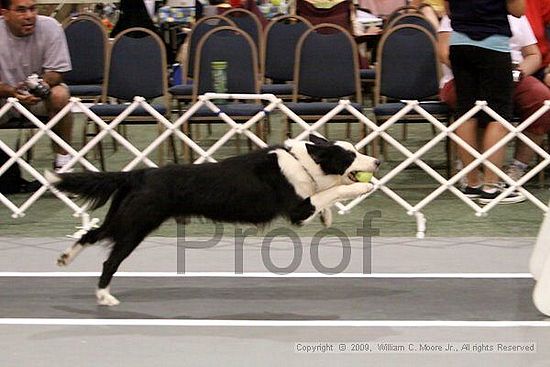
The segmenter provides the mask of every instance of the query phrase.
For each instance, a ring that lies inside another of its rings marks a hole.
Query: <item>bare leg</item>
[[[517,160],[523,163],[528,164],[531,162],[535,155],[534,151],[522,141],[518,139],[516,143],[516,149],[514,157]],[[540,135],[534,134],[526,131],[523,133],[539,146],[543,143],[544,139],[544,135]]]
[[[503,126],[497,122],[490,122],[488,125],[484,135],[483,142],[483,148],[485,152],[494,145],[504,138],[504,137],[509,131]],[[505,157],[506,151],[506,145],[500,149],[488,158],[489,161],[499,168],[502,168]],[[497,184],[500,180],[498,176],[492,170],[485,168],[484,170],[485,184],[490,185]]]
[[[48,111],[50,118],[54,116],[68,104],[70,95],[67,88],[60,85],[52,88],[50,96],[46,102],[46,107]],[[53,131],[61,137],[66,142],[70,144],[72,140],[72,135],[73,117],[71,113],[64,116],[54,127]],[[59,154],[68,154],[65,150],[56,144],[53,144],[54,151]]]
[[[477,119],[470,119],[464,123],[458,128],[456,130],[457,135],[461,138],[473,148],[479,151],[477,137]],[[479,175],[479,167],[476,167],[467,174],[466,178],[468,186],[475,187],[479,186],[481,182]],[[460,159],[465,167],[474,161],[474,157],[471,155],[463,148],[459,145],[457,145],[457,152]]]

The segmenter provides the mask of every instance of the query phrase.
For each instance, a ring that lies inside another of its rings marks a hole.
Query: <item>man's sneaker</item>
[[[484,193],[481,186],[478,187],[466,186],[460,189],[461,192],[465,194],[465,196],[472,199],[477,198],[478,198]]]
[[[54,172],[56,173],[60,173],[61,168],[62,170],[63,165],[61,165],[56,161],[55,160],[52,164]],[[70,173],[74,171],[73,167],[68,169],[63,172],[66,173]]]
[[[488,186],[496,190],[493,192],[489,192],[482,190],[482,194],[478,198],[478,202],[481,204],[489,204],[498,196],[504,191],[504,188],[497,185]],[[506,197],[500,200],[497,204],[509,204],[522,202],[526,200],[525,196],[520,193],[516,191],[513,191]]]
[[[60,154],[56,154],[56,156],[53,162],[53,166],[54,172],[59,173],[59,172],[62,168],[64,166],[69,163],[69,161],[73,158],[68,154],[64,154],[66,155]],[[73,171],[73,168],[69,168],[64,172],[68,173]]]

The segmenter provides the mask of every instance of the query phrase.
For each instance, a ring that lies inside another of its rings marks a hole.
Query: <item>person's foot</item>
[[[460,189],[461,192],[465,194],[468,198],[475,199],[473,198],[478,198],[482,195],[483,191],[481,185],[476,187],[470,186],[465,186]]]
[[[504,188],[498,185],[485,185],[481,191],[481,194],[478,198],[478,202],[481,204],[489,204],[504,191]],[[523,196],[520,192],[514,191],[504,198],[499,200],[498,204],[510,204],[522,202],[526,200],[525,196]]]
[[[53,163],[53,166],[54,172],[59,173],[63,166],[65,166],[71,159],[72,158],[70,154],[56,154],[56,157]],[[71,172],[74,170],[71,168],[64,171],[65,172]]]

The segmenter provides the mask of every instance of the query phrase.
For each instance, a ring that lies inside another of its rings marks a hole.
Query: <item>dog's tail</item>
[[[136,171],[130,172],[90,172],[68,173],[57,174],[50,171],[46,171],[45,176],[49,183],[56,188],[61,191],[77,195],[81,198],[88,202],[91,210],[96,209],[104,205],[117,190],[129,190],[135,180]]]

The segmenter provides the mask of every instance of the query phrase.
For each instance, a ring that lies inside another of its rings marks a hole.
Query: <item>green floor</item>
[[[517,237],[536,236],[543,214],[541,210],[528,201],[518,204],[497,206],[484,218],[478,218],[467,205],[447,191],[423,210],[427,220],[427,236],[490,236]],[[23,218],[13,219],[9,210],[0,204],[0,235],[35,237],[67,235],[74,232],[79,220],[73,217],[70,209],[48,192],[31,207]],[[415,236],[416,224],[414,217],[408,216],[403,208],[379,191],[346,215],[335,214],[334,227],[351,236],[356,236],[363,226],[364,218],[372,218],[372,227],[378,230],[380,236]],[[416,203],[439,186],[431,177],[418,167],[413,165],[389,183],[389,187],[411,203]],[[409,125],[407,139],[401,142],[414,151],[427,142],[432,136],[431,128],[427,124]],[[122,146],[115,150],[111,139],[107,139],[104,147],[107,158],[107,170],[118,170],[130,161],[130,155]],[[143,127],[127,126],[126,137],[142,150],[156,135],[156,127]],[[42,169],[51,167],[52,155],[48,140],[43,137],[33,151],[32,166]],[[445,146],[441,144],[424,156],[424,161],[444,176],[446,171]],[[225,125],[214,126],[212,136],[203,128],[195,136],[203,148],[210,146],[225,130]],[[187,234],[207,236],[213,232],[213,223],[196,220],[186,227]],[[536,179],[527,185],[528,190],[545,203],[549,201],[548,180],[542,188]],[[279,116],[274,115],[271,120],[270,144],[282,142],[281,126],[282,122]],[[403,160],[403,156],[389,148],[389,159],[382,165],[379,177]],[[323,229],[320,224],[314,223],[302,228],[292,227],[298,235],[311,236]],[[238,153],[234,139],[213,156],[218,159]],[[177,228],[172,221],[163,225],[156,234],[160,236],[177,236]],[[333,139],[345,139],[345,130],[341,124],[330,127],[329,137]],[[80,147],[82,140],[82,121],[77,119],[74,130],[74,146]],[[14,132],[0,132],[0,139],[13,146],[16,139]],[[225,235],[230,236],[249,227],[225,225]],[[284,221],[278,221],[262,230],[264,234],[274,229],[289,226]],[[358,126],[353,126],[350,141],[357,142],[360,136]],[[22,194],[8,197],[20,205],[26,199]],[[392,136],[401,138],[401,126],[391,129]],[[89,160],[99,166],[97,157],[90,153]],[[241,139],[240,145],[243,152],[248,149],[245,141]],[[104,210],[98,210],[94,215],[101,218]],[[149,156],[155,161],[158,155],[154,153]],[[299,132],[299,128],[295,126],[294,131]]]

